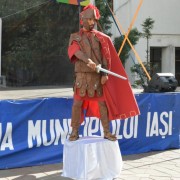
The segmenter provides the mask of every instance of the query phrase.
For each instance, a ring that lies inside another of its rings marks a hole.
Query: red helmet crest
[[[95,15],[94,13],[95,16],[95,19],[98,20],[100,19],[100,15],[99,11],[97,7],[91,4],[87,5],[87,6],[83,8],[83,12],[84,11],[90,8],[90,9],[94,10]]]
[[[80,22],[81,26],[83,22],[82,21],[83,18],[96,18],[94,19],[99,20],[100,19],[100,15],[99,11],[97,7],[91,4],[87,5],[87,6],[83,8],[83,10],[80,14],[81,19]]]

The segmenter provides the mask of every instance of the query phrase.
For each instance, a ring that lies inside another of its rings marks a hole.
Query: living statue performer
[[[129,80],[124,80],[102,72],[99,73],[95,70],[100,63],[102,68],[112,71],[121,75],[127,77],[126,73],[114,47],[111,40],[108,36],[101,32],[94,29],[95,24],[96,24],[100,17],[99,10],[94,6],[90,4],[84,8],[80,15],[80,22],[82,26],[79,32],[71,34],[69,42],[68,53],[71,62],[75,64],[74,100],[72,108],[72,120],[71,124],[72,128],[72,132],[69,138],[70,141],[76,141],[79,137],[79,132],[78,132],[80,124],[84,121],[84,115],[91,117],[96,117],[100,118],[104,133],[104,138],[113,141],[117,139],[115,135],[112,135],[110,131],[109,124],[110,120],[123,119],[138,115],[139,114],[139,110],[130,85]]]

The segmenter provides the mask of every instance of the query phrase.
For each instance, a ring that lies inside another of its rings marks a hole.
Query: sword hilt
[[[96,67],[96,72],[99,73],[100,73],[101,65],[102,64],[98,64]]]

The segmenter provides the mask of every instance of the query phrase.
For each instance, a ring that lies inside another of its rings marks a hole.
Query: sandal
[[[78,130],[73,130],[69,138],[69,141],[77,141],[75,140],[79,139],[79,134]]]
[[[116,136],[111,134],[111,132],[107,131],[108,132],[104,132],[104,139],[107,139],[111,141],[116,141],[117,139],[117,137]]]

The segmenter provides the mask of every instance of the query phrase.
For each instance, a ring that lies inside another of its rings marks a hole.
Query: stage
[[[62,162],[63,154],[63,146],[71,131],[71,109],[73,100],[72,97],[72,87],[59,87],[55,86],[53,87],[4,88],[0,88],[0,155],[2,163],[0,163],[0,169],[12,168],[46,164],[50,164]],[[141,112],[141,115],[120,121],[121,120],[113,120],[110,127],[112,132],[116,134],[119,146],[123,155],[145,153],[143,152],[157,151],[169,149],[176,149],[180,148],[179,130],[180,124],[180,113],[179,109],[180,105],[180,94],[178,87],[176,92],[164,93],[143,93],[143,89],[133,89],[135,96]],[[98,118],[92,117],[87,117],[80,129],[80,137],[89,136],[97,136],[103,137],[103,132],[101,124]]]

